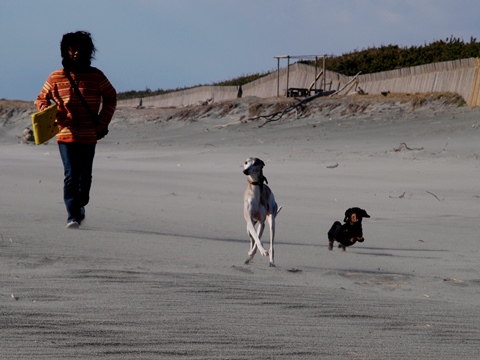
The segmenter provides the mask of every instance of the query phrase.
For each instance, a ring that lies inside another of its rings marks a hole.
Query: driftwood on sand
[[[298,110],[298,108],[304,109],[305,104],[315,99],[320,97],[325,96],[325,92],[318,92],[317,94],[307,97],[287,107],[281,111],[278,111],[271,114],[266,115],[262,115],[254,117],[247,119],[250,121],[261,119],[266,119],[266,121],[258,127],[262,127],[268,123],[280,120],[285,114],[293,110]],[[348,86],[355,83],[360,72],[341,89],[329,94],[330,97],[341,92]]]
[[[265,119],[268,120],[258,127],[262,127],[268,123],[271,122],[280,120],[283,116],[285,114],[293,110],[297,110],[299,107],[303,108],[305,104],[319,97],[323,96],[323,92],[319,92],[319,93],[303,99],[291,105],[280,111],[275,112],[267,115],[262,115],[254,117],[247,119],[250,121],[261,119]]]
[[[423,147],[419,148],[412,148],[408,147],[406,143],[402,142],[398,148],[394,148],[393,151],[396,152],[405,151],[403,150],[416,151],[422,150],[424,149]]]

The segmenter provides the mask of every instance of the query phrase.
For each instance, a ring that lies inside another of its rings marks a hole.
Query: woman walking
[[[67,211],[67,228],[78,228],[85,217],[85,206],[89,203],[92,178],[93,162],[97,140],[103,138],[108,132],[108,126],[113,116],[116,106],[116,91],[102,71],[90,65],[96,50],[90,33],[82,31],[64,34],[60,44],[63,68],[55,71],[50,74],[35,102],[36,107],[40,111],[46,108],[53,102],[57,104],[57,122],[59,129],[57,141],[64,168],[64,200]]]

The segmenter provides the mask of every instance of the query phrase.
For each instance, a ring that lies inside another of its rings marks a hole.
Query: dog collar
[[[248,182],[252,185],[263,185],[263,181],[264,182],[268,184],[268,182],[267,178],[263,176],[261,180],[260,181],[250,182],[250,181]]]

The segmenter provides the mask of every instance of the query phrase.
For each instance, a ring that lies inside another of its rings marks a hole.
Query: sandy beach
[[[480,109],[459,105],[458,100],[434,95],[419,98],[391,95],[315,99],[300,112],[291,112],[278,121],[262,125],[265,120],[246,121],[253,116],[270,113],[295,101],[251,98],[210,105],[176,109],[118,108],[107,137],[97,145],[91,201],[86,210],[86,222],[77,230],[65,230],[66,213],[63,201],[63,170],[55,141],[43,145],[21,144],[18,137],[30,121],[33,104],[0,100],[0,267],[0,359],[446,359],[477,359],[480,347],[479,188],[480,162]],[[243,217],[243,193],[247,184],[241,165],[251,155],[265,161],[264,173],[282,211],[277,218],[274,268],[259,254],[245,266],[249,244]],[[365,209],[372,217],[363,221],[365,241],[341,251],[336,247],[329,252],[327,232],[334,221],[342,221],[346,209],[355,206]]]

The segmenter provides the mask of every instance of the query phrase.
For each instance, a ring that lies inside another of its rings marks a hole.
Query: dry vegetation
[[[330,118],[346,118],[356,116],[378,116],[380,112],[384,116],[401,113],[403,116],[427,109],[431,111],[440,111],[445,108],[465,106],[465,101],[461,96],[452,93],[400,94],[389,93],[388,95],[363,95],[320,97],[298,107],[282,115],[281,120],[319,117]],[[200,105],[181,108],[118,108],[112,122],[125,123],[170,122],[174,121],[187,122],[195,122],[205,118],[227,119],[227,125],[256,121],[260,124],[265,123],[265,118],[271,114],[282,112],[286,108],[294,106],[302,100],[290,98],[267,98],[248,97],[205,105]],[[4,125],[22,122],[28,124],[30,120],[30,114],[34,112],[35,108],[32,102],[0,100],[0,122]]]

